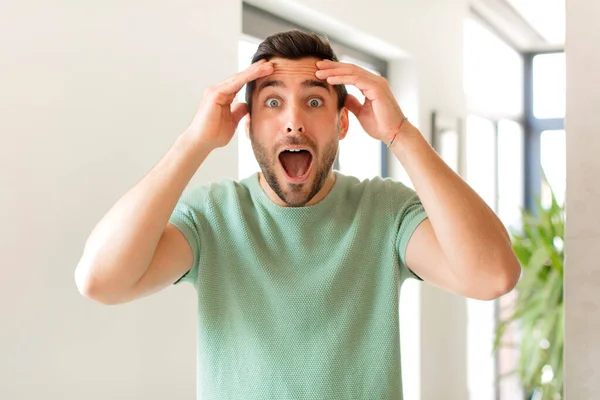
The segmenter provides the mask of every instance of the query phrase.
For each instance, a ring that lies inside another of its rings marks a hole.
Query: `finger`
[[[349,63],[336,62],[328,60],[324,60],[316,63],[319,69],[316,73],[316,76],[325,79],[330,76],[347,75],[354,75],[363,76],[367,79],[376,82],[380,76],[370,71],[355,64]]]
[[[340,62],[336,61],[328,60],[321,60],[316,63],[317,68],[322,69],[340,68],[345,67],[358,67],[356,64]]]
[[[347,67],[343,67],[345,68],[341,68],[325,69],[317,70],[315,73],[316,76],[321,79],[325,79],[331,76],[342,75],[352,75],[356,73],[356,71],[351,68]]]
[[[269,62],[260,62],[260,61],[253,64],[245,70],[231,77],[221,84],[218,89],[221,93],[230,95],[231,94],[235,95],[241,90],[243,86],[249,82],[268,75],[273,72],[273,65]]]
[[[326,79],[328,84],[335,85],[340,85],[342,84],[347,85],[351,85],[355,86],[362,91],[371,90],[376,87],[376,82],[368,77],[356,75],[343,75],[339,76],[331,76]]]
[[[344,106],[345,107],[356,116],[359,114],[363,106],[358,99],[354,96],[350,94],[347,94]]]

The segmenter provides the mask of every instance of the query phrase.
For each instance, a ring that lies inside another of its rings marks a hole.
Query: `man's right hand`
[[[248,112],[247,103],[239,103],[231,106],[238,92],[249,82],[273,73],[273,64],[264,60],[259,60],[244,71],[232,76],[220,84],[205,89],[204,96],[191,124],[186,132],[211,148],[223,147],[230,142],[240,121]]]

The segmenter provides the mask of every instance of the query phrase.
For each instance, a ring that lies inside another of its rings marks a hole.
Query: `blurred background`
[[[193,117],[205,89],[248,66],[260,40],[275,32],[296,28],[328,36],[340,61],[355,63],[387,78],[403,111],[447,162],[486,200],[511,232],[526,276],[515,291],[495,301],[466,300],[410,279],[402,286],[400,308],[404,392],[406,400],[466,400],[561,399],[564,380],[572,399],[600,398],[599,369],[592,361],[600,355],[592,339],[600,323],[587,318],[600,304],[593,294],[600,284],[596,264],[600,214],[589,199],[600,194],[600,162],[596,158],[599,124],[594,115],[600,105],[600,35],[593,28],[593,18],[600,19],[600,6],[579,0],[485,0],[307,0],[137,1],[90,3],[63,1],[52,4],[28,0],[0,6],[0,206],[0,215],[5,227],[0,235],[0,399],[125,399],[194,398],[195,389],[195,289],[170,288],[154,296],[117,307],[100,306],[80,296],[72,277],[89,232],[112,205],[156,164]],[[341,143],[335,169],[364,179],[382,175],[412,185],[404,169],[383,144],[367,136],[351,114],[350,132]],[[259,170],[243,128],[229,145],[212,153],[190,182],[190,186],[224,178],[241,179]],[[563,284],[565,251],[576,268]],[[571,340],[572,364],[563,355],[564,341]],[[563,299],[573,287],[572,306],[564,308]],[[348,91],[363,100],[361,93],[349,85]],[[572,224],[563,232],[566,213]],[[573,28],[565,34],[566,20]]]

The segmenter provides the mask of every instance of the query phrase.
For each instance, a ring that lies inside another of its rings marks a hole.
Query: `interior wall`
[[[114,307],[100,306],[79,296],[72,276],[88,233],[115,201],[157,163],[192,118],[205,88],[236,72],[237,41],[241,32],[240,0],[202,1],[146,2],[130,0],[116,4],[28,1],[0,5],[0,135],[0,185],[4,188],[0,213],[7,228],[0,233],[0,266],[2,270],[0,311],[4,318],[0,335],[0,398],[95,399],[124,399],[193,398],[195,383],[195,306],[193,288],[171,288],[135,303]],[[411,64],[391,59],[393,83],[398,96],[418,99],[413,121],[429,139],[429,114],[434,109],[452,116],[464,116],[461,63],[462,26],[467,10],[467,1],[351,0],[304,0],[293,2],[375,37],[410,55]],[[420,323],[420,374],[422,399],[466,399],[466,309],[464,300],[422,284]],[[237,148],[235,142],[212,154],[194,178],[193,183],[237,176]],[[406,70],[412,77],[401,83],[400,78]],[[397,93],[404,87],[412,88],[410,93]]]
[[[0,316],[0,399],[190,399],[195,397],[195,361],[196,303],[192,286],[171,288],[146,299],[120,306],[102,306],[82,297],[75,286],[74,271],[91,229],[116,201],[156,164],[192,119],[205,89],[237,71],[237,43],[241,30],[241,3],[237,0],[221,0],[217,8],[212,1],[175,0],[168,2],[127,0],[118,2],[26,1],[0,3],[0,215],[4,228],[0,232]],[[237,176],[237,155],[236,140],[227,147],[212,154],[194,178],[194,182]]]

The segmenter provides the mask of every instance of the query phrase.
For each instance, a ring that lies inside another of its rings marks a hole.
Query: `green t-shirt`
[[[239,182],[229,180],[196,187],[184,192],[169,220],[184,234],[192,249],[194,258],[193,268],[175,283],[187,281],[195,286],[198,298],[197,399],[275,400],[302,399],[402,399],[399,327],[399,287],[406,278],[414,276],[404,263],[408,240],[416,228],[427,216],[415,192],[399,182],[378,178],[363,181],[336,172],[336,182],[327,196],[315,205],[295,208],[278,206],[270,200],[260,186],[257,173]]]

